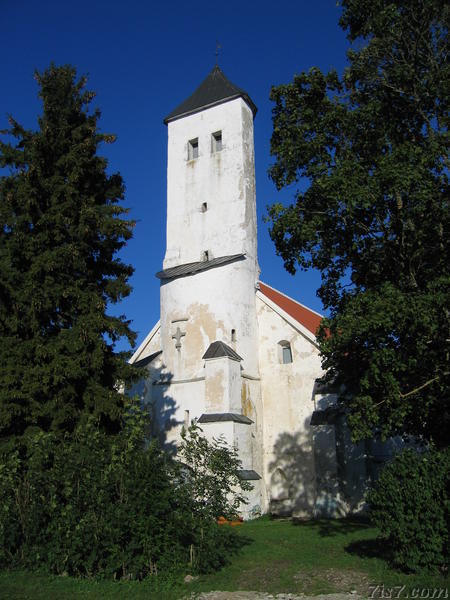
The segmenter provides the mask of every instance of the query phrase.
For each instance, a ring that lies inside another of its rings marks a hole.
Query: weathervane
[[[216,48],[215,52],[216,60],[216,66],[218,66],[219,49],[220,50],[221,49],[221,45],[219,43],[217,39],[216,41]]]

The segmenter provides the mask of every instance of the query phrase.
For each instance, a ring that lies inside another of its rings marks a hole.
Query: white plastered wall
[[[162,347],[167,368],[176,379],[190,379],[198,376],[203,369],[202,356],[212,341],[221,340],[233,347],[243,359],[243,368],[253,376],[258,377],[257,336],[255,289],[258,278],[255,183],[254,169],[253,112],[242,98],[237,98],[168,123],[168,155],[167,246],[163,269],[202,260],[206,250],[209,259],[242,254],[246,258],[184,277],[163,281],[161,287],[161,319]],[[188,143],[194,139],[198,140],[199,158],[188,160]],[[218,131],[222,132],[222,150],[213,152],[212,135]],[[175,348],[174,337],[178,327],[184,335],[181,340],[181,348]],[[232,340],[233,329],[236,341]]]
[[[205,404],[207,413],[241,413],[241,385],[240,362],[225,356],[217,358],[209,359],[205,361]]]
[[[318,349],[312,342],[278,314],[259,296],[257,300],[257,309],[259,328],[259,351],[263,421],[263,469],[266,486],[266,494],[264,500],[264,510],[272,510],[280,514],[292,514],[298,517],[313,516],[316,498],[315,471],[312,431],[309,423],[314,407],[314,391],[315,381],[322,373]],[[292,353],[292,363],[282,364],[279,341],[289,341]]]
[[[181,264],[199,261],[204,251],[209,250],[214,257],[243,252],[256,263],[256,216],[253,129],[253,113],[241,97],[232,100],[177,120],[168,124],[167,216],[167,247],[164,262],[164,269]],[[191,139],[198,139],[199,156],[193,160],[188,160],[188,144]],[[222,151],[212,152],[212,133],[222,131]],[[208,210],[203,208],[205,202]]]

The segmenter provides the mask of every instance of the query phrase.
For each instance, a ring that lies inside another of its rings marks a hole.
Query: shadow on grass
[[[204,544],[200,541],[194,547],[196,560],[194,571],[198,574],[206,574],[214,572],[230,564],[235,557],[240,555],[242,549],[255,541],[252,538],[244,533],[235,530],[235,528],[228,525],[219,526],[215,538],[206,539]]]
[[[377,558],[389,562],[391,557],[390,554],[390,550],[385,541],[375,538],[371,539],[353,541],[344,548],[346,552],[352,555],[355,555],[361,558]]]
[[[369,520],[364,517],[353,518],[331,519],[322,519],[307,521],[297,520],[293,520],[293,525],[310,529],[316,532],[319,536],[324,537],[338,536],[350,534],[366,530],[371,528]]]
[[[389,563],[391,556],[390,549],[385,542],[376,537],[376,531],[367,517],[348,517],[340,519],[323,519],[308,521],[293,521],[293,526],[303,527],[315,532],[321,537],[342,537],[351,534],[356,534],[361,533],[365,539],[358,539],[350,542],[343,547],[344,551],[349,554],[361,558],[377,558]]]
[[[306,522],[293,522],[294,525],[307,527],[311,530],[316,531],[320,537],[335,537],[358,533],[371,536],[364,539],[358,539],[350,542],[343,548],[346,553],[361,558],[374,558],[382,560],[388,563],[391,561],[391,552],[389,547],[385,541],[376,537],[376,530],[367,517],[350,517],[339,519],[323,519]]]
[[[244,547],[255,542],[255,539],[249,536],[248,534],[239,532],[239,534],[232,537],[231,539],[231,543],[229,547],[232,552],[237,553]]]
[[[254,543],[255,539],[245,532],[238,529],[238,531],[231,531],[231,535],[227,536],[224,546],[225,546],[227,553],[227,563],[234,556],[239,554],[242,549],[247,546]]]

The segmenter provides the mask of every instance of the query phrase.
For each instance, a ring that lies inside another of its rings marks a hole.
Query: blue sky
[[[153,275],[161,269],[165,246],[166,175],[167,131],[162,119],[195,90],[214,65],[216,39],[221,45],[219,65],[231,81],[248,92],[258,108],[255,124],[255,141],[259,258],[262,280],[320,312],[323,308],[315,293],[321,278],[316,272],[288,274],[276,254],[263,219],[267,206],[276,201],[288,202],[295,189],[279,193],[266,174],[270,164],[271,106],[269,95],[271,86],[290,82],[294,74],[317,66],[324,70],[343,69],[348,42],[338,23],[340,9],[335,0],[297,1],[229,1],[159,2],[136,0],[120,1],[0,0],[2,42],[0,110],[0,129],[7,128],[7,114],[11,114],[26,127],[34,128],[40,108],[33,71],[45,69],[51,62],[74,65],[80,74],[89,74],[88,88],[98,93],[94,103],[102,112],[101,129],[118,135],[117,142],[101,149],[109,161],[109,170],[121,172],[126,186],[126,198],[123,204],[131,209],[130,217],[137,220],[134,237],[121,254],[122,259],[134,266],[133,293],[112,311],[126,314],[138,334],[137,343],[141,342],[159,317],[159,281]],[[128,344],[122,343],[117,348],[127,350]]]

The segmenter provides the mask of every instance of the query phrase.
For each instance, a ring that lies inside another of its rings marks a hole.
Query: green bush
[[[25,456],[20,457],[18,450],[0,461],[0,535],[3,542],[0,548],[0,567],[22,566],[31,569],[42,568],[58,574],[140,579],[150,574],[169,576],[181,570],[204,572],[223,564],[236,546],[234,531],[221,531],[206,509],[193,498],[191,483],[185,482],[178,465],[174,463],[154,444],[145,444],[146,420],[143,412],[136,408],[129,410],[124,430],[116,436],[109,436],[102,432],[91,422],[79,427],[74,434],[61,440],[51,433],[37,433],[29,442]],[[222,486],[220,473],[207,480],[210,485]],[[203,449],[210,451],[209,443]]]
[[[203,435],[203,431],[198,425],[192,424],[186,431],[183,427],[181,436],[182,440],[179,450],[179,458],[188,469],[188,474],[185,478],[185,490],[191,499],[194,512],[199,516],[206,517],[215,520],[220,516],[232,518],[238,514],[240,506],[246,502],[243,492],[251,490],[253,486],[250,482],[240,479],[238,473],[241,468],[241,464],[236,448],[230,448],[222,437],[209,441]]]
[[[450,468],[450,453],[448,449],[440,452],[433,450],[422,452],[407,449],[395,457],[393,461],[384,468],[378,480],[367,496],[371,512],[371,518],[378,527],[395,566],[405,571],[416,572],[423,570],[435,571],[448,569],[449,544],[448,531],[450,508],[449,498]]]

